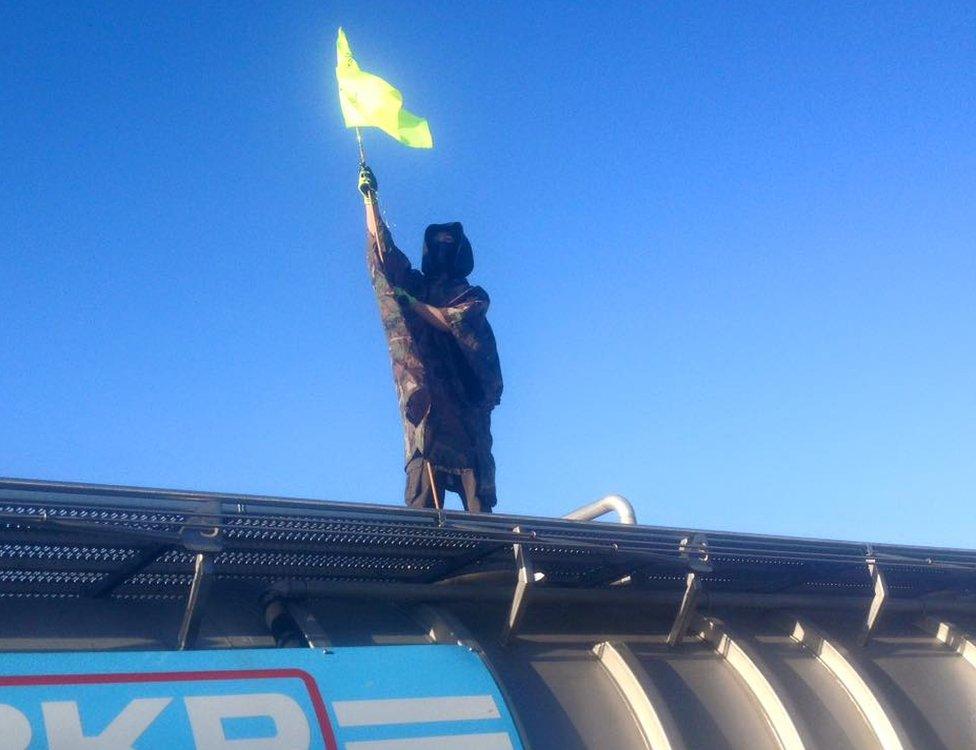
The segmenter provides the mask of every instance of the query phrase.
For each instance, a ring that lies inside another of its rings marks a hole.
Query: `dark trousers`
[[[444,507],[445,490],[455,491],[461,498],[467,511],[474,513],[492,513],[491,505],[481,500],[476,473],[473,469],[463,469],[460,474],[444,472],[432,467],[436,484],[438,505]],[[405,501],[408,506],[419,508],[436,508],[428,470],[423,459],[417,456],[409,462],[406,468],[407,477],[405,495]]]

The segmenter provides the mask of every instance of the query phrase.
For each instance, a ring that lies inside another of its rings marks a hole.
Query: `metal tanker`
[[[637,525],[627,502],[616,496],[560,519],[479,515],[291,499],[0,479],[0,749],[137,750],[188,748],[199,750],[369,750],[634,749],[671,750],[860,749],[970,750],[976,746],[976,635],[976,551],[763,536]],[[604,509],[619,512],[619,524],[591,520]]]

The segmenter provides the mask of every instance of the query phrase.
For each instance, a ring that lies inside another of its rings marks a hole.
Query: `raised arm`
[[[375,251],[377,268],[384,274],[391,286],[404,288],[413,294],[422,294],[423,280],[421,274],[413,269],[408,258],[396,247],[391,234],[380,214],[377,192],[377,181],[369,167],[363,164],[360,169],[358,187],[364,198],[365,216],[370,245]]]

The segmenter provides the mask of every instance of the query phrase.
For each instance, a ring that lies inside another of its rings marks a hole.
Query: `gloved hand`
[[[419,300],[400,287],[394,287],[393,292],[394,296],[400,303],[410,307]]]
[[[362,164],[359,172],[358,183],[358,188],[361,193],[367,197],[372,193],[377,192],[378,184],[374,174],[367,165]]]

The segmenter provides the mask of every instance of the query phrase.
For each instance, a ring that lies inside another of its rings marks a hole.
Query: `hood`
[[[467,276],[472,272],[474,263],[471,245],[464,233],[461,222],[453,222],[442,224],[431,224],[425,231],[421,269],[425,275],[432,276],[444,275],[453,278],[462,278]],[[454,236],[456,249],[452,259],[441,259],[435,251],[432,239],[434,235],[443,231],[448,231]],[[442,267],[445,263],[450,265],[446,268]]]

